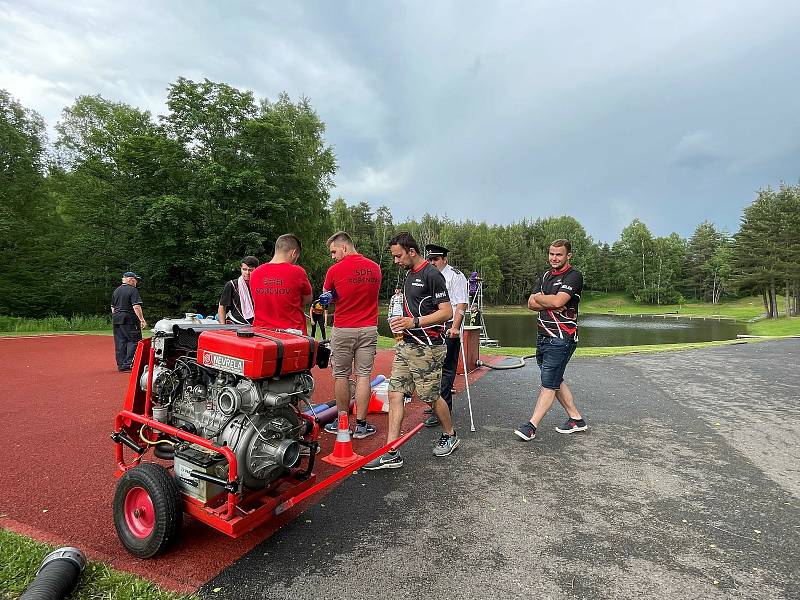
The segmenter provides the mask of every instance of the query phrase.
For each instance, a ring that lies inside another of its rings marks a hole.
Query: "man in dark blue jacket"
[[[137,288],[138,282],[142,279],[136,273],[129,271],[122,275],[122,284],[113,292],[111,306],[113,330],[114,335],[117,367],[120,372],[127,372],[131,371],[137,344],[142,338],[141,329],[147,326],[141,307],[143,303]]]

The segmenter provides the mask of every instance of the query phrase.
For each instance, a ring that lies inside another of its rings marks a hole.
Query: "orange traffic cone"
[[[340,412],[337,435],[333,451],[330,455],[326,456],[322,460],[337,466],[344,467],[357,461],[363,457],[353,452],[352,442],[349,427],[347,412]]]
[[[371,391],[368,407],[367,414],[388,413],[388,405],[384,405],[383,401],[378,398],[375,391]],[[352,414],[355,415],[357,414],[357,407],[354,402],[352,410]]]
[[[382,400],[377,397],[375,391],[372,391],[371,394],[368,409],[368,414],[379,413],[383,413],[388,412],[388,406],[385,406]]]

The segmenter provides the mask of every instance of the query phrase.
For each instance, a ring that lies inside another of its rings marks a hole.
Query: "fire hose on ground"
[[[537,354],[532,354],[521,357],[515,357],[519,362],[508,365],[494,365],[488,364],[480,360],[480,359],[476,361],[476,366],[480,367],[484,367],[495,370],[507,370],[521,368],[525,366],[527,360],[535,358]]]
[[[34,580],[22,595],[19,600],[64,600],[76,586],[79,580],[80,576],[86,565],[86,559],[81,551],[73,547],[62,547],[49,554],[43,561]]]

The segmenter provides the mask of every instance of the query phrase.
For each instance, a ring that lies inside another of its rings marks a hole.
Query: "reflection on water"
[[[734,321],[648,316],[587,315],[579,317],[579,337],[581,346],[618,346],[696,342],[717,340],[734,339],[737,334],[746,333],[746,325]],[[488,337],[499,340],[501,346],[531,347],[535,344],[536,332],[536,315],[532,313],[528,315],[489,315],[485,318]],[[391,335],[386,321],[383,317],[379,322],[380,333],[387,336]]]
[[[649,330],[661,330],[692,329],[702,322],[694,321],[687,319],[681,319],[658,317],[651,317],[641,318],[601,315],[588,315],[579,319],[579,326],[583,327],[616,329],[620,327]]]

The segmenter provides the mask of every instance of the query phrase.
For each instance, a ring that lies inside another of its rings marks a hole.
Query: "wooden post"
[[[463,329],[463,345],[467,367],[470,372],[476,368],[476,364],[479,356],[481,326],[465,326]],[[457,374],[462,375],[464,372],[463,362],[459,359],[457,370]]]

